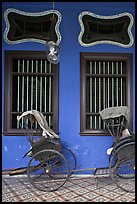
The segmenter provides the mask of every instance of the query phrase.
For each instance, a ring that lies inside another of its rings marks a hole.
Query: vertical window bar
[[[22,76],[22,113],[24,110],[24,76]],[[22,67],[22,71],[24,74],[24,61],[23,59]]]
[[[33,109],[33,76],[31,76],[31,109]],[[32,59],[32,67],[31,68],[33,74],[33,68],[34,64]]]
[[[36,87],[35,93],[36,91],[36,97],[35,95],[36,99],[36,111],[37,109],[37,104],[38,100],[37,102],[38,96],[38,90],[37,92],[38,86],[38,77],[36,75],[36,85],[35,89]],[[38,60],[36,60],[36,73],[38,73]],[[36,121],[36,126],[35,126],[37,129],[37,123]]]
[[[96,85],[97,87],[96,80],[96,76],[95,79],[95,113],[96,113],[96,102],[97,104],[96,95],[97,88]],[[96,115],[95,116],[95,130],[96,128],[96,119],[97,121]],[[95,62],[95,75],[96,73],[96,60]]]
[[[99,112],[100,111],[101,103],[101,80],[99,76]],[[100,60],[99,63],[99,75],[101,74],[101,69]],[[101,127],[101,119],[99,115],[99,130]]]
[[[20,84],[19,86],[20,81],[20,77],[18,75],[18,91],[17,104],[17,110],[19,113],[19,94]],[[20,60],[18,60],[18,74],[20,71]]]
[[[114,105],[114,78],[112,76],[112,108]],[[114,74],[114,63],[112,61],[112,74]]]
[[[120,98],[121,102],[121,107],[123,104],[122,105],[123,100],[122,93],[123,92],[122,87],[122,73],[123,75],[122,68],[123,70],[122,61],[121,63],[121,100]]]
[[[22,112],[24,112],[24,76],[22,76]],[[22,71],[24,74],[24,61],[23,59],[22,66]],[[22,128],[23,126],[23,119],[22,121]]]
[[[49,112],[51,112],[51,75],[49,78]],[[49,127],[51,124],[51,116],[49,114]],[[49,73],[51,73],[51,64],[50,62]]]
[[[27,75],[27,111],[28,109],[28,90],[29,92],[28,87],[28,83],[29,77]],[[29,60],[27,60],[27,74],[29,71]]]
[[[35,89],[36,93],[36,97],[35,95],[36,99],[36,107],[35,107],[37,111],[37,90],[38,86],[37,88],[38,84],[38,77],[36,75],[36,91]],[[38,73],[38,61],[36,59],[36,73]]]
[[[116,93],[117,105],[118,107],[118,78],[116,78]],[[116,74],[118,74],[118,62],[116,62]]]
[[[106,106],[105,104],[106,100],[105,102],[105,93],[106,95],[105,88],[105,76],[103,79],[103,100],[104,110]],[[105,62],[103,62],[103,74],[105,74]],[[104,129],[105,127],[105,123],[103,123]]]
[[[92,112],[92,77],[90,77],[90,112]],[[92,74],[92,60],[90,63],[90,74]],[[92,130],[92,116],[90,116],[90,127]]]
[[[42,75],[40,78],[40,112],[42,112]],[[41,67],[40,65],[41,69],[41,74],[42,72],[42,59],[41,62]]]
[[[20,103],[19,99],[19,95],[20,91],[19,92],[20,86],[20,77],[18,75],[18,91],[17,95],[18,93],[17,98],[17,112],[19,112],[20,111],[19,106],[19,101]],[[18,74],[20,71],[20,60],[18,60]],[[17,128],[19,128],[19,124],[17,120]]]
[[[45,78],[45,113],[47,108],[46,107],[46,92],[47,94],[46,85],[46,75]],[[45,59],[45,73],[47,73],[47,61]]]
[[[109,106],[109,87],[110,85],[109,80],[109,76],[108,79],[108,108]],[[109,64],[109,60],[108,63],[108,75],[109,73],[109,68],[110,70]]]
[[[29,77],[27,75],[27,89],[26,87],[27,91],[26,89],[27,94],[26,98],[27,96],[26,101],[26,108],[28,111],[28,102],[29,104],[28,99],[28,93],[29,89],[28,91],[28,85]],[[27,60],[27,73],[29,73],[29,60]],[[26,125],[27,124],[28,127],[28,121],[27,119],[26,123],[27,121]]]

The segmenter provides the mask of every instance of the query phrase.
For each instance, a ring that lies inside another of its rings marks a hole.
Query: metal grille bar
[[[47,81],[47,80],[45,76],[45,100],[44,109],[46,113],[47,107],[46,102],[47,98],[46,100],[47,88],[47,83],[46,85]],[[45,73],[47,73],[47,61],[45,59]]]
[[[92,111],[92,77],[90,77],[90,109],[89,109],[91,113]],[[90,62],[90,74],[92,74],[92,62]],[[92,117],[90,117],[90,127],[92,127]]]
[[[36,103],[35,108],[37,111],[37,105],[38,99],[37,101],[38,95],[37,91],[38,87],[38,77],[36,75],[36,81],[35,92],[36,90],[35,99]],[[36,73],[38,73],[38,61],[36,59]]]
[[[40,77],[40,112],[42,112],[42,77]],[[41,66],[41,70],[40,70],[42,74],[42,59],[40,65]]]
[[[90,111],[88,112],[87,110],[87,117],[89,118],[87,121],[87,127],[90,129],[100,129],[105,128],[105,124],[101,122],[100,114],[96,114],[101,110],[108,107],[115,106],[125,105],[125,95],[123,92],[123,87],[127,86],[126,85],[125,81],[126,81],[123,77],[123,62],[117,61],[90,61],[89,63],[89,67],[87,75],[89,78],[89,82],[87,82],[87,90],[89,90],[89,96],[87,93],[87,95],[89,102],[86,109]]]
[[[48,120],[50,126],[52,123],[52,115],[50,115],[50,114],[52,110],[52,74],[52,67],[51,62],[49,65],[46,60],[38,60],[24,59],[22,60],[17,60],[17,73],[20,73],[17,77],[17,86],[18,84],[17,93],[17,112],[22,112],[32,109],[30,110],[35,109],[41,112],[49,112],[47,120]],[[18,124],[17,122],[17,127],[19,128]]]
[[[51,112],[51,77],[49,77],[49,112]],[[49,114],[49,126],[51,126],[51,116]],[[50,62],[49,73],[51,73],[51,64]]]
[[[17,100],[17,109],[18,113],[20,111],[19,102],[20,104],[20,99],[19,95],[20,91],[20,76],[18,76],[18,87]],[[18,66],[17,64],[18,68],[18,74],[20,71],[20,60],[18,60]],[[19,128],[19,124],[17,120],[17,128]]]

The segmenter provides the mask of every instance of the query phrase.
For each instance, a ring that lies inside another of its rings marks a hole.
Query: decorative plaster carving
[[[24,16],[23,17],[23,18],[28,17],[43,17],[49,15],[53,15],[53,14],[57,16],[57,21],[53,23],[55,24],[54,31],[57,36],[57,39],[56,44],[58,45],[61,41],[61,35],[59,29],[60,24],[62,19],[62,17],[59,11],[55,10],[50,10],[42,12],[33,13],[21,11],[13,8],[10,8],[6,10],[4,14],[4,18],[6,25],[6,27],[4,33],[4,40],[9,44],[15,44],[27,42],[31,42],[31,41],[45,44],[51,40],[47,41],[44,39],[38,39],[37,36],[31,37],[25,37],[21,39],[16,40],[12,40],[8,38],[8,35],[12,26],[10,22],[11,19],[8,18],[9,14],[13,13]],[[14,20],[14,22],[17,26],[17,24]],[[11,34],[14,35],[14,33]],[[19,24],[18,27],[19,29]],[[34,21],[33,23],[35,23]],[[53,28],[52,29],[53,31]]]
[[[134,20],[132,15],[130,13],[126,12],[115,15],[109,16],[104,16],[93,13],[88,11],[84,11],[79,14],[78,19],[80,24],[81,30],[79,36],[78,35],[78,40],[81,45],[86,47],[104,43],[111,44],[119,46],[126,48],[128,48],[132,46],[134,42],[134,39],[131,30],[133,23]],[[109,33],[113,27],[113,29],[117,28],[117,31],[112,31],[114,32],[112,34],[117,35],[114,39],[113,41],[112,38],[111,33]],[[102,32],[100,29],[100,35],[98,38],[98,30],[96,29],[101,28],[102,25]],[[84,40],[83,40],[85,36],[88,36],[88,38],[86,38],[88,42],[84,42]],[[124,38],[125,37],[127,41],[127,38],[129,42],[124,42]],[[93,40],[92,32],[93,31],[94,38]],[[120,39],[122,41],[123,39],[123,42],[119,42]],[[130,22],[128,23],[127,24],[127,19]],[[102,34],[102,41],[101,38],[101,32]],[[121,35],[124,34],[124,37]],[[85,21],[83,20],[85,17]],[[121,30],[121,33],[117,33],[120,32]],[[115,25],[112,24],[116,23],[115,24]],[[103,33],[104,34],[104,38],[103,35]],[[113,21],[115,20],[116,22]],[[108,29],[108,33],[107,31]],[[119,40],[118,39],[119,36]]]

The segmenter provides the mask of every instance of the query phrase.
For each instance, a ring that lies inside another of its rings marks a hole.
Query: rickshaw
[[[105,123],[107,128],[112,136],[114,141],[111,148],[109,150],[109,172],[112,179],[115,184],[122,189],[128,192],[130,192],[134,193],[135,191],[135,135],[134,133],[129,131],[129,127],[130,111],[128,107],[126,106],[116,106],[118,107],[113,107],[107,108],[102,111],[99,112],[102,118]]]
[[[25,135],[31,146],[29,150],[23,157],[29,156],[30,158],[27,167],[27,173],[28,179],[33,186],[39,190],[49,192],[54,191],[58,189],[63,186],[73,173],[81,170],[76,169],[76,158],[73,152],[62,143],[60,139],[59,135],[54,132],[48,125],[46,119],[42,113],[36,110],[24,111],[20,116],[17,116],[17,119]],[[109,150],[109,169],[110,175],[115,184],[122,189],[129,192],[135,192],[135,138],[134,134],[129,132],[128,127],[127,129],[129,118],[129,108],[125,106],[118,107],[113,107],[107,108],[99,112],[100,115],[110,133],[114,137],[114,142],[112,146]],[[95,168],[90,168],[96,172],[98,170]],[[86,168],[81,171],[87,170]]]
[[[69,170],[75,170],[76,166],[76,158],[74,154],[71,150],[66,147],[64,143],[60,141],[60,137],[49,127],[45,117],[42,113],[36,110],[31,110],[29,111],[25,111],[21,116],[17,116],[17,119],[22,130],[30,144],[31,147],[27,153],[23,157],[29,156],[30,158],[27,168],[27,173],[28,179],[33,186],[42,191],[52,191],[56,190],[65,184],[65,183],[72,173],[74,172]]]

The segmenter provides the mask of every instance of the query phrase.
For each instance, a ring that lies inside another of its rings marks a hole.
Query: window
[[[58,132],[58,68],[59,70],[58,64],[54,65],[47,61],[46,56],[46,52],[30,51],[5,51],[5,110],[4,135],[17,135],[22,134],[17,122],[17,115],[21,115],[25,111],[34,109],[39,111],[43,113],[46,118],[49,125],[57,134]]]
[[[50,41],[53,41],[57,43],[55,44],[59,44],[61,40],[61,35],[59,30],[59,26],[61,22],[62,18],[61,14],[59,11],[55,10],[56,11],[50,10],[42,12],[34,13],[25,12],[17,9],[9,8],[4,13],[4,21],[5,19],[6,27],[4,33],[4,39],[7,43],[12,44],[34,41],[36,42],[43,43],[44,45]]]
[[[128,106],[131,111],[132,97],[131,84],[132,78],[131,80],[132,70],[132,54],[100,53],[81,53],[80,58],[81,56],[81,74],[80,72],[81,80],[81,114],[80,129],[81,127],[80,134],[83,135],[107,135],[109,134],[98,112],[108,107],[119,106]],[[129,125],[131,129],[131,121],[132,115],[130,118],[130,123]]]
[[[126,12],[115,15],[109,16],[103,16],[87,11],[85,11],[80,13],[78,18],[81,28],[81,30],[78,38],[79,42],[82,46],[92,46],[98,44],[104,43],[108,43],[127,48],[127,47],[131,47],[134,41],[133,36],[131,30],[134,20],[132,15],[131,14]]]

